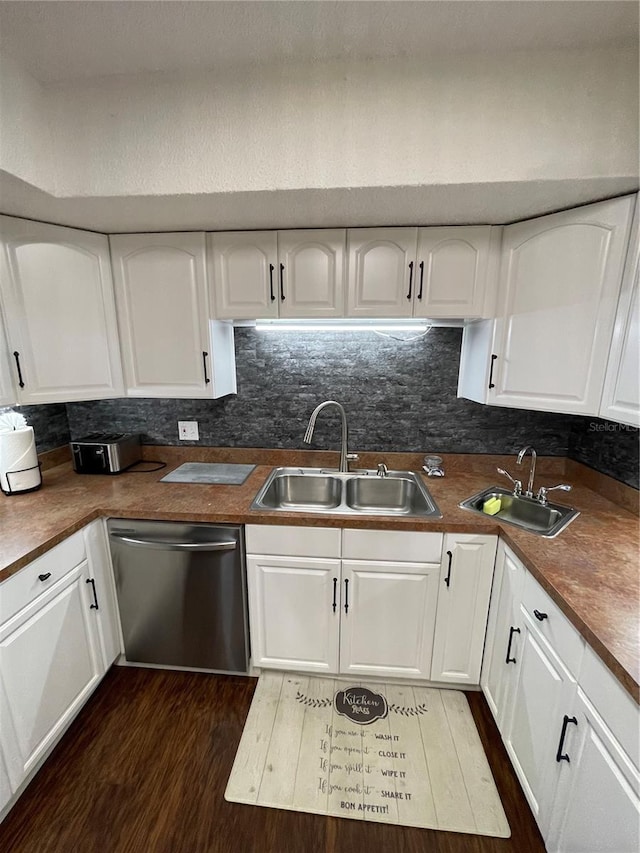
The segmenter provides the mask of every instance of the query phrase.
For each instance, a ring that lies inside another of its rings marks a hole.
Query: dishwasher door
[[[201,669],[215,672],[246,673],[248,669],[248,624],[243,529],[239,526],[215,526],[207,524],[121,519],[109,519],[107,523],[127,662],[174,668]]]

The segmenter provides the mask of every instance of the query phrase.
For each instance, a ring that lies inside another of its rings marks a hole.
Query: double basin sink
[[[251,508],[257,510],[293,511],[350,515],[367,514],[410,517],[441,518],[442,514],[421,478],[411,471],[389,471],[383,476],[372,470],[365,470],[342,473],[337,471],[314,468],[279,467],[274,469],[252,503]],[[515,494],[498,486],[492,486],[460,503],[460,507],[489,517],[483,511],[484,503],[492,498],[500,498],[501,510],[492,518],[550,539],[558,534],[580,513],[573,508]]]
[[[251,508],[286,511],[299,511],[355,515],[366,514],[412,516],[438,518],[442,516],[435,502],[420,477],[409,471],[389,471],[383,476],[372,470],[365,470],[342,473],[337,471],[311,468],[295,468],[281,467],[275,468],[257,495]]]

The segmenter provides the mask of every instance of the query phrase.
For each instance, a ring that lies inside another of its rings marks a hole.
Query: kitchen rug
[[[226,801],[432,829],[505,837],[510,837],[510,829],[466,699],[462,692],[391,684],[376,684],[266,671],[260,676],[225,793]]]

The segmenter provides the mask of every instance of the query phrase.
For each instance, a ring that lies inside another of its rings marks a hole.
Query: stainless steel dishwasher
[[[127,662],[175,668],[199,669],[216,672],[247,673],[249,649],[245,562],[243,528],[239,526],[122,519],[108,519],[108,530]]]

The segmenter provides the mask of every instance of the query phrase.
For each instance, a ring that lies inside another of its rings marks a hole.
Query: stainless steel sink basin
[[[406,476],[387,476],[383,478],[368,476],[355,476],[346,481],[346,503],[350,508],[364,512],[398,513],[414,515],[429,515],[434,506],[433,501],[425,490],[421,489],[416,481]]]
[[[390,471],[383,477],[378,476],[376,471],[370,470],[341,473],[336,471],[310,468],[275,468],[272,472],[252,503],[251,509],[345,514],[350,515],[367,514],[440,518],[441,514],[435,502],[419,476],[409,471]]]
[[[262,498],[262,506],[266,508],[277,508],[290,509],[298,507],[309,509],[333,509],[340,505],[342,494],[342,482],[336,477],[317,474],[284,473],[272,479]]]
[[[514,495],[511,491],[496,486],[492,486],[460,503],[461,508],[473,511],[488,517],[492,517],[502,522],[516,526],[533,533],[548,538],[552,538],[557,535],[580,513],[573,508],[549,502],[543,505],[537,499]],[[495,516],[489,516],[482,512],[483,503],[492,498],[501,498],[501,509]]]

